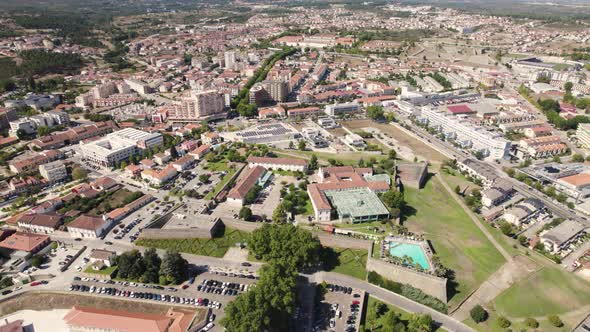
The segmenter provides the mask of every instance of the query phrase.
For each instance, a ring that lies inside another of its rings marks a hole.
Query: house
[[[19,229],[30,232],[37,233],[49,234],[54,232],[60,225],[62,220],[61,216],[53,214],[54,215],[46,214],[28,214],[20,217],[17,223]]]
[[[308,167],[308,163],[305,159],[289,158],[280,158],[262,157],[250,156],[247,160],[249,167],[252,168],[258,166],[264,167],[265,169],[292,171],[295,172],[297,171],[305,173]]]
[[[566,247],[573,240],[584,231],[585,228],[584,225],[572,220],[567,220],[551,229],[544,231],[540,236],[540,240],[544,245],[546,249],[554,253],[557,253]]]
[[[254,167],[245,169],[241,175],[237,183],[229,192],[227,196],[227,201],[239,204],[241,206],[246,203],[246,196],[251,189],[256,185],[262,184],[262,180],[265,176],[267,172],[266,169],[260,166],[254,166]]]
[[[201,134],[201,140],[203,144],[212,145],[214,145],[220,143],[222,140],[218,133],[212,132],[208,132]]]
[[[161,153],[155,154],[153,159],[157,165],[163,165],[165,164],[172,159],[170,155],[163,152]]]
[[[507,200],[514,191],[514,189],[511,183],[507,181],[503,180],[498,180],[500,181],[495,181],[493,185],[489,188],[483,191],[481,201],[483,206],[489,208],[497,205]]]
[[[50,243],[50,236],[45,235],[30,233],[16,232],[0,242],[0,247],[16,251],[21,251],[31,253],[35,253],[39,251]]]
[[[505,211],[503,218],[507,221],[517,226],[519,226],[524,222],[528,220],[539,213],[544,209],[544,204],[540,200],[533,198],[527,198],[527,199]]]
[[[175,171],[181,172],[185,170],[191,168],[194,163],[195,158],[192,155],[188,154],[178,159],[172,163],[172,167],[173,167],[177,170]]]
[[[101,263],[105,266],[109,267],[115,264],[116,252],[111,251],[103,249],[93,249],[89,257],[89,264],[93,264],[97,262]]]
[[[177,175],[178,171],[171,165],[167,165],[164,169],[158,170],[151,169],[147,169],[141,172],[141,178],[148,181],[150,184],[159,186],[169,181]]]
[[[82,215],[78,217],[67,226],[68,231],[71,237],[76,238],[97,238],[101,236],[110,226],[112,222],[105,217],[101,218],[87,215]]]
[[[151,169],[156,166],[156,163],[151,159],[142,159],[139,163],[142,168],[145,169]]]
[[[189,153],[189,155],[191,155],[197,160],[201,160],[210,150],[211,146],[207,144],[203,144]]]
[[[140,174],[143,169],[143,167],[139,165],[138,165],[130,164],[132,165],[128,165],[125,169],[125,175],[132,178],[137,176],[140,175]]]
[[[98,191],[113,191],[119,188],[120,184],[116,181],[113,179],[109,177],[104,176],[97,179],[93,182],[91,184],[92,188]]]

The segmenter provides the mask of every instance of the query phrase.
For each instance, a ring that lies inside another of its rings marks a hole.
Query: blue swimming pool
[[[428,270],[430,267],[425,253],[420,245],[414,244],[403,243],[393,242],[389,242],[390,247],[389,251],[391,256],[402,258],[405,256],[413,258],[412,259],[413,264],[418,263],[424,270]]]

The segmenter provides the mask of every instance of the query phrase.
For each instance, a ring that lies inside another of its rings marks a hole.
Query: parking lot
[[[150,223],[155,215],[162,215],[169,211],[174,206],[174,202],[165,202],[157,200],[133,212],[122,220],[109,232],[105,238],[106,241],[121,240],[133,242],[138,238],[140,232],[146,225]]]
[[[204,272],[178,286],[162,286],[115,280],[100,280],[89,278],[75,277],[71,284],[66,287],[66,291],[77,292],[85,292],[100,296],[124,297],[144,301],[151,301],[169,303],[188,306],[210,308],[214,313],[216,322],[224,315],[223,308],[239,294],[248,290],[256,281],[256,277],[249,274],[242,277],[237,274]],[[211,331],[220,330],[218,326],[211,326]]]
[[[315,316],[313,331],[319,331],[351,332],[358,331],[360,324],[363,303],[365,296],[364,291],[338,285],[334,285],[328,284],[326,293],[323,300],[320,305],[320,308],[316,308],[316,318]]]

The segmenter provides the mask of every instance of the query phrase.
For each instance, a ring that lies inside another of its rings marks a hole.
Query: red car
[[[43,284],[41,281],[34,281],[36,282],[31,282],[30,284],[31,286],[35,286]]]
[[[184,286],[183,284],[181,288],[184,289],[186,289],[190,286],[188,284],[184,284]]]
[[[356,300],[352,301],[352,304],[355,305],[359,305],[360,303],[360,301]]]

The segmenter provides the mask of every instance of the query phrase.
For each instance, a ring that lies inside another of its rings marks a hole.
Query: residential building
[[[245,169],[238,179],[237,183],[229,192],[227,196],[227,201],[239,204],[241,206],[246,203],[246,196],[251,189],[256,185],[262,186],[264,182],[267,172],[265,168],[260,166],[254,166],[254,167]]]
[[[580,123],[578,126],[576,133],[576,136],[580,145],[584,148],[586,149],[590,149],[590,123],[586,124],[587,123]]]
[[[545,206],[540,200],[533,198],[528,198],[523,201],[505,211],[503,218],[507,221],[517,226],[521,226],[521,224],[525,222],[544,210]]]
[[[146,169],[141,172],[141,178],[148,181],[152,185],[160,186],[174,178],[179,172],[171,165],[169,165],[163,169],[159,170],[150,169]]]
[[[562,142],[560,137],[555,135],[539,137],[534,138],[524,139],[519,142],[519,146],[517,152],[517,156],[524,159],[527,158],[545,158],[565,153],[568,149],[566,144]]]
[[[330,116],[335,116],[352,113],[359,112],[361,108],[361,106],[358,102],[354,101],[354,102],[347,103],[333,104],[326,105],[324,110],[325,114],[329,115]]]
[[[40,165],[44,164],[63,158],[64,156],[63,152],[56,150],[48,150],[37,153],[28,154],[17,159],[12,160],[8,163],[10,171],[17,174],[33,172],[37,170]]]
[[[17,224],[20,230],[36,233],[47,234],[53,233],[60,225],[62,221],[62,217],[58,215],[54,214],[29,214],[19,217]]]
[[[36,253],[42,249],[50,243],[50,236],[32,233],[15,232],[0,242],[0,247],[16,251],[21,251],[29,253]]]
[[[111,223],[106,217],[95,217],[87,215],[82,215],[77,218],[67,225],[67,229],[71,237],[76,238],[98,238],[110,227]]]
[[[59,161],[55,161],[45,164],[39,165],[39,171],[42,177],[46,179],[50,183],[58,182],[64,179],[68,176],[66,168],[64,162],[57,160]]]
[[[497,205],[507,200],[511,195],[515,191],[511,183],[507,181],[503,180],[493,182],[495,183],[492,186],[482,191],[482,196],[481,201],[483,206],[489,208]]]
[[[98,262],[105,266],[109,267],[115,264],[116,254],[116,252],[103,249],[93,249],[90,254],[89,259],[89,263],[92,264]]]
[[[169,115],[169,120],[176,122],[196,122],[211,119],[223,118],[227,115],[225,104],[224,95],[214,90],[208,90],[210,91],[196,92],[192,92],[192,96],[183,98],[180,105],[176,105],[174,111]]]
[[[307,171],[308,163],[305,159],[287,158],[280,158],[262,157],[250,156],[247,160],[249,167],[252,168],[258,166],[263,167],[267,169],[277,170],[281,170],[297,172],[297,171],[305,173]]]
[[[198,147],[192,151],[187,154],[192,156],[197,160],[201,160],[210,150],[211,146],[208,144],[202,144],[202,145]]]
[[[585,228],[585,226],[575,221],[571,220],[566,220],[561,223],[553,228],[545,231],[540,234],[540,240],[544,245],[546,250],[554,253],[558,253],[568,245],[571,241],[575,239],[580,235],[581,235]]]
[[[108,135],[104,138],[83,144],[82,152],[87,162],[89,162],[99,167],[115,167],[124,161],[128,161],[132,157],[139,154],[141,150],[148,149],[163,145],[163,136],[159,133],[148,133],[132,128],[127,128]]]
[[[179,172],[181,172],[190,168],[194,163],[195,159],[192,155],[188,154],[181,157],[172,163],[172,166]]]

